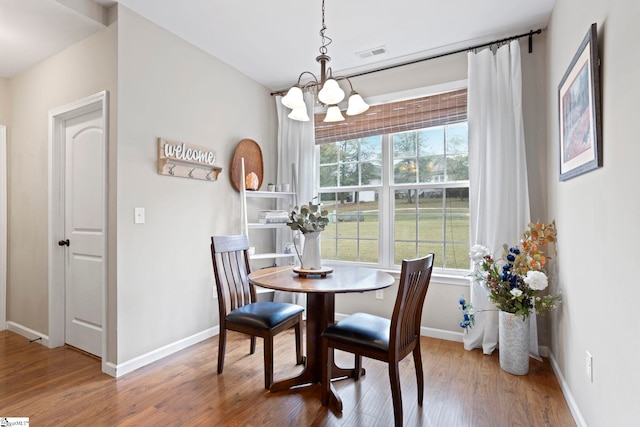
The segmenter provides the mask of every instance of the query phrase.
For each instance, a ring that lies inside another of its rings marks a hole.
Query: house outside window
[[[428,97],[373,107],[368,118],[352,118],[337,125],[316,122],[316,140],[318,144],[319,174],[318,193],[324,208],[330,211],[330,224],[321,235],[322,258],[330,261],[359,263],[396,270],[404,259],[416,258],[433,251],[436,255],[436,268],[452,273],[469,270],[469,195],[468,146],[466,112],[466,89]]]

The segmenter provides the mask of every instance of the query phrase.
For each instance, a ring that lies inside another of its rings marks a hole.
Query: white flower
[[[524,280],[524,281],[531,289],[536,290],[541,290],[545,289],[548,285],[548,281],[547,277],[545,273],[540,271],[535,271],[529,270]]]
[[[516,298],[522,295],[523,292],[520,289],[516,288],[515,288],[510,291],[510,292],[514,297],[515,298]]]
[[[481,245],[474,245],[470,250],[469,255],[474,264],[481,262],[484,257],[491,254],[491,253],[488,247]]]

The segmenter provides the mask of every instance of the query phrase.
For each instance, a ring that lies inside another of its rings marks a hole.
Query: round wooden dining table
[[[335,295],[339,293],[347,293],[371,291],[382,289],[391,286],[394,282],[394,278],[389,274],[376,269],[354,266],[334,266],[332,272],[324,276],[310,274],[303,277],[294,272],[294,266],[273,267],[255,271],[249,274],[248,279],[253,285],[274,290],[303,293],[307,294],[306,345],[306,360],[304,370],[296,377],[277,382],[271,386],[270,391],[275,392],[289,389],[293,387],[322,382],[322,373],[321,334],[323,330],[335,322]],[[332,363],[331,378],[354,377],[354,369],[343,369]],[[332,398],[337,402],[341,403],[332,386]]]

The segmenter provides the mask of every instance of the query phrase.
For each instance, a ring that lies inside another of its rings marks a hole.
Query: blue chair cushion
[[[388,352],[389,345],[391,320],[366,313],[356,313],[327,328],[322,334],[322,336],[337,342],[348,344],[379,351]]]
[[[238,308],[230,312],[225,318],[227,322],[236,323],[263,329],[271,329],[277,326],[281,323],[297,315],[303,311],[303,307],[295,304],[276,302],[255,302]]]

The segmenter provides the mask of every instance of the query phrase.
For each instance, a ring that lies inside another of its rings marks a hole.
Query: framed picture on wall
[[[559,106],[560,154],[559,158],[560,168],[559,180],[564,181],[602,166],[602,139],[599,68],[600,64],[597,46],[597,27],[595,23],[591,26],[560,83],[558,88]]]

